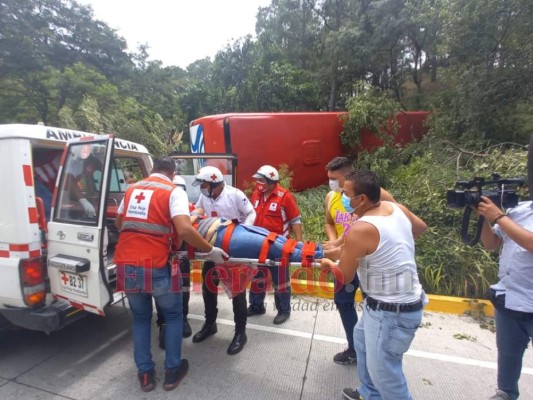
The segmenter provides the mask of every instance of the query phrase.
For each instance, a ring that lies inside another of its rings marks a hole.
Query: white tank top
[[[358,220],[371,224],[376,227],[379,232],[380,240],[376,251],[360,260],[360,265],[358,271],[362,290],[369,296],[377,300],[390,303],[409,303],[418,301],[421,297],[422,288],[419,282],[415,258],[415,247],[411,222],[402,210],[395,203],[382,201],[392,206],[393,212],[387,216],[363,216]]]

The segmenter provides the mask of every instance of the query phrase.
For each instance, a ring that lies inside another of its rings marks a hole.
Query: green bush
[[[499,145],[484,149],[473,148],[463,149],[450,142],[429,135],[422,141],[403,148],[395,147],[381,148],[371,154],[365,154],[358,158],[357,168],[368,168],[376,171],[385,186],[393,195],[397,201],[405,205],[428,224],[428,231],[417,240],[416,256],[421,283],[428,293],[479,298],[484,297],[489,285],[497,282],[497,253],[486,252],[481,245],[469,246],[462,243],[460,237],[460,228],[463,211],[448,208],[446,204],[446,190],[454,188],[455,181],[459,179],[469,180],[476,176],[490,177],[491,173],[497,172],[503,177],[513,178],[526,175],[526,163],[527,153],[524,147],[519,145]],[[323,186],[295,194],[303,218],[304,238],[308,240],[321,241],[325,239],[324,226],[324,198],[328,190]],[[520,192],[524,199],[529,194],[526,187]]]

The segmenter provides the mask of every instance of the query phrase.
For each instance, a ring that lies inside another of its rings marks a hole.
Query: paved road
[[[312,400],[341,399],[340,390],[357,384],[356,366],[339,366],[332,362],[333,355],[345,347],[341,322],[330,300],[294,296],[292,318],[280,328],[271,324],[275,315],[272,296],[268,296],[267,315],[249,318],[248,333],[249,340],[244,350],[236,356],[226,356],[226,349],[233,335],[231,303],[222,293],[219,297],[219,333],[200,344],[193,344],[189,338],[184,341],[183,354],[191,363],[190,373],[174,392],[163,392],[160,383],[154,392],[143,394],[139,389],[133,362],[129,311],[119,305],[113,307],[106,318],[91,316],[48,336],[38,332],[22,331],[7,333],[0,338],[0,399],[76,399],[224,399]],[[423,400],[486,399],[493,394],[496,377],[495,363],[496,355],[494,335],[484,324],[469,317],[427,312],[409,353],[404,358],[405,370],[414,398]],[[522,399],[533,399],[533,355],[530,350],[526,355],[521,383]],[[203,322],[203,305],[200,293],[193,293],[191,297],[191,324],[195,332]],[[156,347],[156,328],[154,323],[153,336],[153,352],[158,374],[162,376],[163,353]]]

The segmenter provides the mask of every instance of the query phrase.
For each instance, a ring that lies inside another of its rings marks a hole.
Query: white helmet
[[[214,184],[218,183],[223,182],[223,176],[221,172],[218,168],[211,166],[207,166],[200,169],[194,180],[192,184],[194,186],[199,186],[201,183],[206,182]]]
[[[253,176],[253,178],[259,179],[262,178],[266,178],[267,180],[276,182],[279,181],[279,174],[277,170],[273,167],[269,165],[263,165],[265,166],[261,166]]]
[[[179,186],[181,186],[185,191],[186,189],[186,183],[183,177],[179,176],[180,175],[175,175],[173,180],[173,184]]]

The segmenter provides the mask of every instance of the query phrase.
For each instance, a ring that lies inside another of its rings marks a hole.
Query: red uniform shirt
[[[116,248],[115,259],[117,263],[157,268],[166,266],[170,251],[170,242],[173,238],[172,223],[169,207],[169,202],[172,190],[176,187],[170,182],[155,176],[151,176],[127,188],[124,200],[124,207],[122,215],[122,228]]]
[[[256,212],[256,217],[254,225],[262,227],[272,232],[288,237],[289,235],[289,222],[299,217],[300,213],[294,197],[290,192],[278,185],[275,185],[274,189],[266,199],[263,193],[260,193],[257,189],[252,193],[251,202]]]

